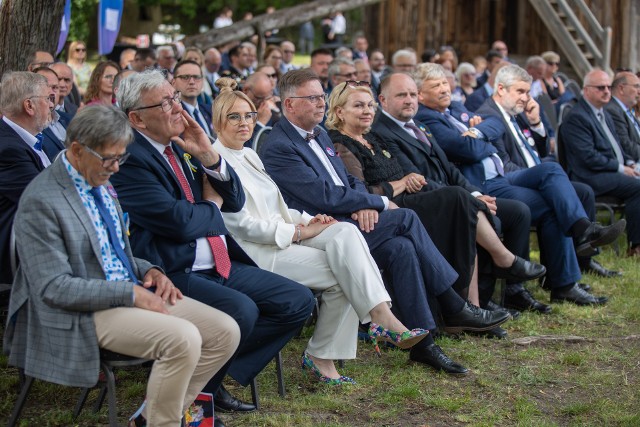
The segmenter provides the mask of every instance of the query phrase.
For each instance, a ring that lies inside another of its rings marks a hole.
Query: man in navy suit
[[[202,69],[195,61],[187,60],[179,62],[174,68],[173,79],[172,86],[181,93],[182,107],[200,125],[208,136],[215,139],[215,133],[212,126],[212,114],[211,105],[198,102],[198,96],[202,93],[204,80]]]
[[[445,330],[489,330],[509,318],[507,312],[489,312],[464,302],[451,287],[457,275],[438,251],[413,211],[399,208],[385,197],[369,193],[363,183],[348,173],[343,163],[337,156],[328,135],[318,127],[324,118],[325,96],[319,77],[310,69],[289,71],[279,82],[284,116],[274,127],[266,141],[262,154],[266,170],[278,185],[289,207],[313,214],[325,213],[343,221],[348,221],[358,225],[378,265],[391,279],[387,286],[400,319],[408,328],[423,327],[434,331],[435,323],[427,299],[435,297],[444,311]],[[410,359],[455,374],[465,374],[467,369],[449,359],[434,342],[431,335],[411,349]]]
[[[50,113],[54,107],[53,100],[55,95],[45,77],[31,72],[7,72],[3,76],[0,86],[0,110],[3,116],[0,122],[0,283],[12,283],[13,279],[10,263],[10,239],[14,218],[20,197],[26,187],[37,174],[51,164],[42,149],[42,131],[47,125]]]
[[[604,303],[605,299],[593,297],[577,284],[581,276],[574,248],[574,241],[578,253],[589,255],[595,246],[612,242],[624,229],[623,221],[611,227],[602,227],[590,221],[574,189],[561,167],[555,162],[541,163],[527,140],[523,148],[532,158],[532,168],[520,166],[510,161],[506,154],[505,141],[511,144],[510,134],[519,135],[523,133],[515,121],[515,115],[523,112],[530,101],[528,94],[531,78],[526,71],[515,65],[509,65],[500,69],[495,77],[496,83],[493,99],[500,105],[501,115],[506,116],[504,135],[492,141],[498,152],[466,162],[483,173],[479,176],[467,174],[469,179],[488,193],[497,196],[521,201],[529,206],[533,222],[538,226],[541,246],[547,268],[547,283],[552,293],[552,301],[567,301],[582,305]],[[467,119],[446,116],[446,104],[450,102],[448,85],[443,78],[433,80],[434,84],[441,83],[442,90],[439,94],[437,86],[429,96],[431,109],[437,109],[439,114],[431,113],[431,125],[436,129],[446,151],[453,154],[464,150],[464,145],[455,143],[460,139],[449,136],[454,126],[461,136],[473,136],[467,142],[482,146],[488,144],[480,130],[475,126],[468,127],[463,123],[470,120],[467,112]],[[528,118],[535,130],[541,127],[539,109],[527,107]]]
[[[42,149],[52,163],[59,152],[65,149],[66,129],[72,117],[68,114],[54,108],[51,112],[51,120],[46,128],[42,132],[43,136]],[[56,97],[54,105],[58,106],[60,97],[59,86],[59,79],[57,74],[51,68],[41,67],[34,70],[35,73],[42,75],[47,79],[50,89],[54,92]]]
[[[560,133],[562,155],[566,160],[567,168],[570,178],[589,184],[597,195],[612,196],[623,200],[625,204],[625,216],[629,221],[628,233],[629,247],[628,256],[640,256],[640,179],[640,175],[633,160],[624,151],[616,135],[615,125],[609,114],[604,108],[611,98],[611,79],[603,70],[593,70],[585,76],[583,88],[583,97],[573,108],[561,126]]]
[[[128,147],[131,157],[112,181],[117,190],[122,207],[130,215],[132,251],[161,266],[174,283],[186,295],[227,313],[238,322],[241,332],[241,341],[236,355],[228,367],[228,374],[245,387],[296,333],[310,315],[314,305],[313,295],[307,288],[275,274],[259,269],[231,237],[225,227],[220,210],[238,212],[244,204],[245,197],[237,175],[213,149],[211,142],[203,130],[182,107],[176,92],[160,71],[151,70],[129,76],[121,82],[117,96],[119,105],[128,115],[131,125],[135,130],[135,141]],[[213,401],[220,410],[250,411],[256,408],[233,398],[222,388]],[[213,377],[203,391],[216,394],[221,383],[226,368]]]
[[[67,114],[71,117],[75,115],[78,109],[78,106],[72,102],[68,96],[73,88],[74,75],[70,66],[64,62],[56,62],[49,67],[58,74],[59,82],[58,84],[59,88],[59,95],[58,104],[55,109],[59,112],[63,112]]]
[[[604,108],[610,115],[615,125],[616,134],[624,152],[636,163],[640,161],[640,123],[633,113],[632,109],[637,105],[640,100],[640,78],[633,73],[627,71],[616,74],[612,84],[612,98]]]

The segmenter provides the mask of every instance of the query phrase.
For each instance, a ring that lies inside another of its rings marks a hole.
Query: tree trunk
[[[5,71],[14,70],[26,70],[30,58],[35,51],[47,51],[54,55],[58,42],[65,0],[2,0],[0,7],[0,77]]]

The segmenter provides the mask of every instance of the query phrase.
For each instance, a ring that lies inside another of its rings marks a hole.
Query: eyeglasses
[[[625,83],[620,84],[623,86],[630,86],[635,88],[636,89],[640,90],[640,84],[635,84]]]
[[[85,52],[86,50],[86,48],[75,48],[75,51],[78,52]]]
[[[283,53],[288,54],[293,54],[296,52],[292,50],[283,50]]]
[[[587,85],[587,87],[591,87],[603,92],[603,91],[607,90],[611,91],[612,86],[610,85]]]
[[[349,80],[345,82],[344,81],[344,85],[341,91],[339,92],[338,97],[345,91],[347,87],[355,88],[356,87],[369,87],[370,89],[371,85],[370,82],[365,81],[361,81]]]
[[[560,64],[560,62],[546,61],[547,65],[552,66],[559,66]]]
[[[187,82],[191,80],[192,79],[197,82],[203,79],[203,76],[201,75],[180,75],[174,77],[182,80],[185,82]]]
[[[42,98],[45,98],[49,100],[50,102],[55,104],[56,96],[53,94],[49,95],[40,95],[32,96],[26,99]]]
[[[163,112],[168,112],[172,110],[174,104],[179,104],[181,100],[181,94],[178,90],[171,98],[164,98],[160,103],[148,106],[138,107],[128,111],[136,111],[153,108],[157,107],[161,108]]]
[[[350,78],[357,77],[357,72],[355,71],[352,72],[343,74],[336,74],[334,75],[344,77],[346,78]]]
[[[127,152],[123,154],[118,156],[114,156],[104,157],[84,144],[81,144],[87,151],[96,157],[101,160],[103,168],[107,169],[112,167],[116,163],[120,165],[124,164],[129,157],[131,153]]]
[[[271,56],[270,59],[275,60],[281,60],[283,59],[282,56]]]
[[[255,98],[256,103],[261,103],[267,100],[269,100],[273,98],[273,94],[271,94],[271,93],[264,96],[258,96],[253,89],[254,88],[248,87],[246,88],[252,93],[254,100]]]
[[[226,116],[230,124],[237,126],[241,125],[243,123],[251,124],[255,124],[257,117],[257,112],[249,112],[244,114],[238,113],[230,113]]]
[[[328,99],[326,94],[321,95],[298,96],[291,96],[288,98],[297,99],[305,99],[312,103],[316,104],[321,101],[325,104],[326,104]]]

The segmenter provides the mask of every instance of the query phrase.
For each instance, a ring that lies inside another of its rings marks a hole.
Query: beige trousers
[[[382,302],[390,302],[390,297],[385,288],[377,266],[370,254],[368,246],[360,232],[353,224],[343,222],[330,226],[316,237],[302,241],[300,245],[292,245],[286,249],[278,251],[273,272],[300,283],[311,289],[322,291],[322,300],[314,333],[306,349],[313,356],[325,359],[352,359],[356,357],[358,319],[364,323],[370,321],[369,311]]]
[[[147,385],[146,396],[146,407],[143,413],[148,426],[159,427],[178,427],[184,411],[192,402],[208,381],[233,355],[239,343],[240,337],[239,327],[233,318],[220,311],[192,299],[185,297],[175,305],[167,304],[169,315],[138,308],[116,308],[95,312],[94,316],[99,347],[132,356],[155,360]]]

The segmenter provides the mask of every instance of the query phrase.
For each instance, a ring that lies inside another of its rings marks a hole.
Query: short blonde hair
[[[548,63],[551,62],[559,63],[560,61],[560,55],[553,51],[545,51],[547,52],[543,52],[540,56],[544,59],[544,61]]]
[[[332,129],[339,130],[342,128],[343,124],[341,120],[336,113],[337,108],[342,108],[348,101],[351,94],[357,92],[364,92],[369,94],[374,102],[376,108],[377,104],[369,86],[350,86],[346,81],[337,85],[332,91],[329,97],[328,105],[327,118],[325,122],[325,128],[329,130]]]
[[[237,87],[237,83],[233,78],[224,77],[216,80],[215,85],[220,89],[220,93],[216,98],[213,106],[212,117],[212,122],[214,129],[218,130],[222,129],[227,115],[237,100],[240,99],[246,101],[249,105],[252,111],[256,111],[256,107],[246,94],[236,89]]]

